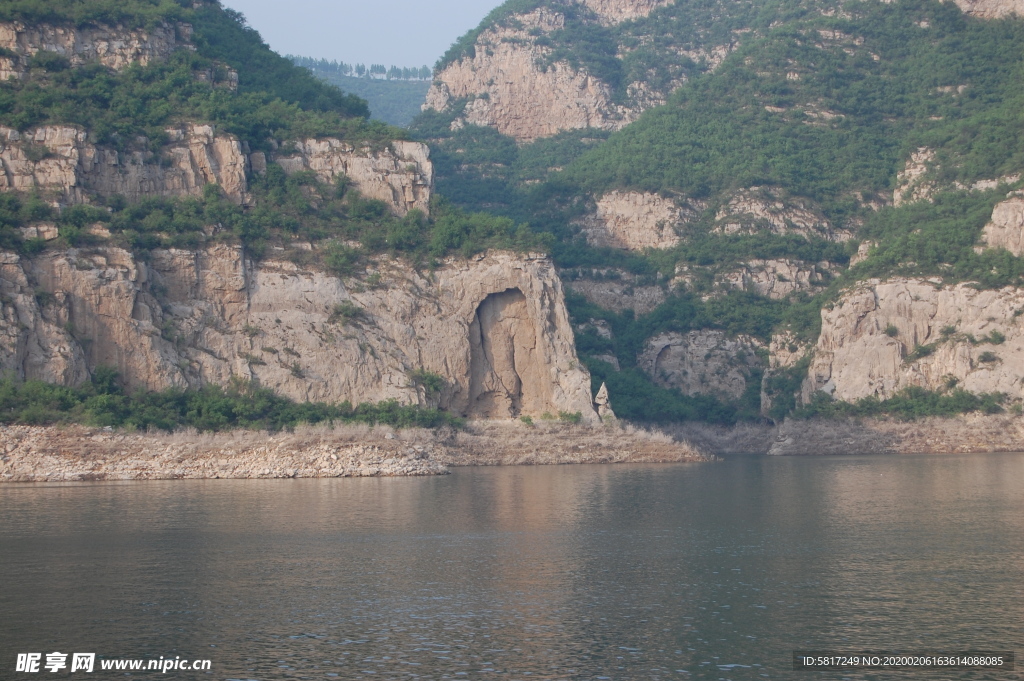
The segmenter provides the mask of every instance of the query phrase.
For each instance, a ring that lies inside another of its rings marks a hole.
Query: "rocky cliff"
[[[547,64],[552,50],[537,44],[536,37],[556,31],[564,26],[565,16],[544,7],[527,14],[516,15],[508,25],[490,27],[479,36],[474,47],[474,55],[461,58],[437,73],[423,109],[444,110],[457,102],[469,100],[455,125],[469,124],[493,127],[523,143],[552,135],[564,130],[592,127],[616,131],[636,118],[638,112],[614,103],[610,87],[582,69],[578,69],[563,60]]]
[[[357,148],[350,143],[330,138],[301,140],[273,155],[272,160],[276,162],[288,173],[311,170],[324,182],[333,182],[344,176],[364,197],[385,201],[397,215],[404,215],[414,208],[428,214],[433,181],[433,167],[429,159],[429,149],[425,144],[407,141],[393,141],[389,147],[374,149],[369,147]]]
[[[995,19],[1015,15],[1024,17],[1024,3],[1020,0],[955,0],[956,4],[966,13],[985,19]]]
[[[328,183],[342,176],[366,197],[385,201],[398,216],[416,208],[428,213],[433,181],[433,169],[426,144],[398,140],[383,148],[360,147],[333,138],[301,140],[269,156],[262,152],[249,153],[248,145],[210,125],[190,124],[166,130],[168,143],[156,153],[143,144],[133,151],[120,151],[91,144],[87,132],[72,126],[45,126],[22,133],[0,126],[0,191],[36,192],[62,206],[89,202],[91,197],[121,195],[133,202],[148,196],[199,196],[207,184],[217,184],[225,194],[240,204],[248,202],[248,173],[265,171],[268,162],[278,162],[287,173],[310,169]]]
[[[702,205],[687,204],[682,208],[673,201],[651,193],[613,191],[601,196],[595,203],[595,210],[581,221],[582,231],[590,245],[631,250],[670,248],[678,244],[680,239],[676,229],[696,218]]]
[[[0,59],[0,80],[23,77],[30,66],[32,57],[40,51],[54,53],[66,58],[73,68],[95,61],[115,70],[121,70],[133,64],[145,65],[154,60],[164,59],[180,47],[191,48],[192,27],[187,24],[161,25],[145,30],[128,30],[122,27],[110,26],[77,27],[43,24],[28,26],[19,22],[0,22],[0,49],[6,53]]]
[[[720,330],[699,330],[683,334],[674,332],[660,334],[648,340],[645,350],[638,359],[638,366],[662,386],[677,389],[685,395],[714,395],[728,400],[742,398],[750,380],[762,363],[756,351],[762,346],[757,340],[746,336],[730,337]]]
[[[899,278],[884,282],[875,279],[859,285],[842,296],[833,307],[822,311],[822,328],[804,388],[804,399],[809,399],[816,390],[847,401],[869,396],[887,398],[907,386],[917,386],[936,391],[959,387],[975,393],[1001,392],[1015,398],[1024,397],[1024,329],[1021,322],[1024,306],[1024,291],[1019,289],[979,290],[966,283],[947,287],[931,281]]]
[[[154,250],[146,262],[115,246],[49,251],[30,259],[7,253],[0,268],[3,319],[0,323],[0,368],[19,377],[68,384],[81,383],[98,366],[115,366],[130,389],[157,390],[172,386],[195,388],[207,383],[224,385],[239,376],[298,400],[374,402],[392,398],[404,403],[438,406],[469,417],[497,418],[581,411],[588,420],[597,419],[591,401],[589,375],[578,364],[559,279],[547,258],[497,253],[468,260],[450,260],[432,274],[423,274],[398,260],[381,259],[369,287],[356,279],[342,279],[271,258],[258,262],[247,259],[239,246],[216,242],[200,250]],[[439,393],[420,385],[423,371],[445,379]]]

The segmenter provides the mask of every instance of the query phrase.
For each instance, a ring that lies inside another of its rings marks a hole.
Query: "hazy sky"
[[[382,63],[388,66],[431,66],[459,36],[477,25],[484,16],[503,0],[222,0],[223,4],[243,13],[252,27],[259,31],[271,48],[280,53],[340,60],[350,63]]]

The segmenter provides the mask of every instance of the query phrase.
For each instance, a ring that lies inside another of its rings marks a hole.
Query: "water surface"
[[[739,458],[713,464],[528,467],[462,469],[440,478],[107,483],[0,486],[0,678],[34,678],[13,673],[16,652],[95,652],[108,657],[181,657],[213,659],[211,675],[169,672],[165,678],[268,679],[747,679],[1020,678],[1020,672],[810,673],[791,671],[793,649],[1006,649],[1024,653],[1024,454],[935,457]]]

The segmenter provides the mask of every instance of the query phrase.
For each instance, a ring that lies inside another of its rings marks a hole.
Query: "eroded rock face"
[[[18,56],[0,59],[0,81],[12,77],[21,78],[27,70],[30,58],[40,51],[52,52],[67,58],[73,67],[96,61],[110,68],[120,70],[134,64],[145,65],[155,60],[165,59],[179,47],[190,46],[192,28],[186,24],[171,26],[166,24],[144,30],[128,30],[121,27],[93,26],[82,28],[44,24],[25,25],[19,22],[0,22],[0,47]]]
[[[846,293],[831,310],[822,310],[823,325],[803,393],[806,401],[817,391],[823,391],[841,400],[854,400],[868,396],[887,398],[909,385],[935,390],[956,386],[975,393],[1004,392],[1016,397],[1024,394],[1024,333],[1017,310],[1024,309],[1024,291],[1012,288],[979,291],[966,284],[944,287],[918,279],[896,279],[886,282],[871,280]],[[927,350],[914,352],[922,345]]]
[[[808,291],[825,286],[832,269],[827,263],[812,264],[793,260],[762,260],[756,259],[747,262],[738,270],[728,273],[724,277],[724,283],[731,287],[756,293],[776,300],[785,298],[799,291]]]
[[[847,241],[853,236],[848,232],[834,228],[809,199],[785,196],[780,189],[769,187],[753,187],[738,192],[720,209],[715,218],[714,232],[726,234],[749,234],[767,230],[776,234],[796,234],[806,237],[817,237],[835,241]]]
[[[534,358],[537,348],[537,332],[525,296],[516,288],[499,293],[490,294],[482,301],[470,326],[471,365],[470,376],[469,415],[478,418],[514,418],[523,412],[540,413],[550,401],[549,385]]]
[[[1000,203],[995,206],[990,222],[985,226],[982,239],[985,244],[992,248],[1004,248],[1019,258],[1024,252],[1024,196],[1015,195]]]
[[[248,154],[247,145],[209,125],[190,124],[166,130],[169,142],[157,155],[148,150],[121,152],[91,144],[85,131],[69,126],[45,126],[23,133],[0,126],[0,191],[37,192],[64,205],[88,202],[91,195],[109,196],[121,195],[133,202],[149,196],[201,196],[206,184],[217,184],[228,197],[241,204],[250,202],[247,176],[249,172],[265,172],[267,160],[263,152]],[[433,168],[426,145],[396,140],[389,149],[355,149],[350,144],[331,138],[299,142],[295,153],[274,158],[288,173],[311,169],[327,182],[343,175],[366,197],[384,201],[399,216],[416,207],[427,213],[433,184]]]
[[[22,134],[9,128],[0,127],[0,191],[38,192],[63,204],[86,203],[91,192],[102,196],[122,195],[133,201],[149,196],[199,196],[206,184],[217,183],[227,195],[240,203],[245,200],[248,187],[246,176],[248,162],[241,143],[232,136],[217,133],[212,126],[192,124],[167,130],[169,142],[158,157],[149,151],[120,152],[91,144],[85,131],[69,126],[43,126]]]
[[[666,300],[667,294],[663,286],[639,283],[636,276],[626,271],[609,269],[601,272],[601,277],[585,276],[570,279],[566,281],[566,287],[583,296],[589,301],[605,309],[620,312],[628,309],[634,311],[637,316],[649,313]]]
[[[581,4],[585,5],[599,16],[602,23],[606,25],[612,25],[626,21],[648,16],[655,9],[669,4],[672,0],[581,0]]]
[[[582,221],[583,232],[588,242],[593,246],[635,250],[671,248],[679,243],[680,239],[676,228],[697,218],[702,207],[689,204],[681,207],[671,200],[652,193],[628,192],[613,191],[601,196],[596,202],[595,212]]]
[[[984,19],[996,19],[1013,15],[1024,16],[1024,2],[1020,0],[955,0],[956,4],[966,13]]]
[[[548,259],[496,253],[469,261],[451,259],[427,278],[400,261],[383,261],[377,271],[380,284],[368,285],[301,268],[290,262],[269,259],[253,264],[237,246],[216,242],[198,250],[155,250],[145,264],[128,252],[111,246],[48,252],[29,260],[7,253],[0,268],[0,290],[6,295],[0,322],[0,366],[21,376],[71,385],[83,382],[98,365],[116,367],[130,390],[227,384],[235,377],[247,378],[296,400],[370,402],[395,399],[403,403],[439,406],[463,415],[503,416],[581,411],[589,421],[598,419],[591,402],[589,374],[579,365],[560,283]],[[439,394],[429,394],[414,380],[417,370],[440,374],[446,383]],[[490,385],[494,409],[482,407],[483,385]],[[486,351],[490,375],[485,369],[476,350]],[[500,394],[492,380],[495,376],[509,389]]]
[[[405,141],[393,141],[390,148],[376,150],[368,148],[357,149],[352,144],[333,138],[303,140],[294,144],[295,152],[278,154],[273,158],[289,174],[306,170],[314,171],[324,182],[332,182],[340,176],[345,176],[365,197],[385,201],[396,214],[403,216],[413,209],[418,209],[427,214],[433,185],[433,166],[429,159],[429,149],[425,144]]]
[[[527,142],[565,130],[591,127],[606,130],[618,130],[634,120],[640,111],[613,104],[609,86],[586,72],[561,61],[545,66],[551,50],[536,44],[536,37],[563,28],[565,19],[562,14],[543,8],[516,17],[505,26],[495,26],[483,32],[476,41],[474,57],[464,57],[437,73],[423,108],[444,111],[453,100],[469,98],[462,121],[469,124],[493,127],[521,142]]]
[[[732,400],[742,397],[754,372],[762,363],[755,350],[761,345],[757,340],[746,336],[729,337],[724,332],[715,330],[698,330],[684,334],[673,332],[663,333],[649,339],[645,350],[638,360],[638,366],[661,386],[678,389],[685,395],[709,394]]]
[[[893,196],[893,205],[897,207],[906,204],[930,199],[936,188],[934,183],[928,179],[928,171],[933,167],[935,160],[935,151],[926,147],[921,147],[912,153],[905,163],[904,168],[897,173],[897,181]]]

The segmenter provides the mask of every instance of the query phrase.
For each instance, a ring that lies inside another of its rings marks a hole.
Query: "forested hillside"
[[[467,208],[504,214],[558,237],[554,252],[570,291],[580,348],[598,386],[606,380],[620,415],[657,420],[781,417],[796,407],[822,321],[821,310],[833,306],[854,283],[874,277],[933,277],[937,287],[965,282],[984,289],[1021,285],[1024,263],[1008,250],[983,247],[982,233],[997,204],[1019,185],[1024,163],[1024,93],[1019,86],[1024,70],[1024,20],[968,16],[954,3],[908,0],[891,3],[773,0],[748,3],[676,2],[623,21],[599,13],[609,4],[513,1],[499,8],[439,61],[431,109],[414,122],[414,133],[432,144],[440,194]],[[520,76],[564,86],[570,74],[583,74],[602,89],[591,116],[603,129],[575,127],[572,118],[555,112],[570,128],[538,139],[513,139],[507,119],[516,85],[473,81],[470,74],[488,72],[487,51],[527,50],[538,69]],[[905,366],[921,359],[912,353],[929,344],[922,340],[902,340]]]

